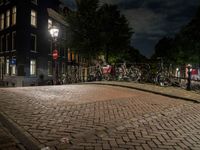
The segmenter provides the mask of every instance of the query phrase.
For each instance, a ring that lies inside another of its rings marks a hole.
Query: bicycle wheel
[[[100,72],[98,70],[95,75],[96,81],[101,81],[102,80],[102,76]]]
[[[158,82],[160,86],[171,86],[172,84],[171,79],[170,78],[163,75],[163,74],[160,74],[159,78],[158,76]]]
[[[140,72],[138,68],[133,68],[131,67],[128,72],[128,78],[132,81],[138,81],[140,77]]]
[[[141,72],[140,82],[142,82],[143,83],[148,81],[149,75],[149,71],[145,69],[142,69]]]

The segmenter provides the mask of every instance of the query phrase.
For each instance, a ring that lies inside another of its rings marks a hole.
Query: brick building
[[[63,14],[67,14],[69,10],[60,0],[47,0],[49,1],[41,0],[0,0],[0,80],[6,81],[9,84],[20,86],[27,85],[37,84],[37,83],[41,76],[43,76],[44,80],[53,78],[55,70],[55,62],[52,58],[52,50],[54,49],[51,38],[49,33],[49,29],[54,25],[58,26],[60,30],[59,35],[58,41],[57,48],[59,52],[59,56],[57,62],[58,70],[58,74],[60,75],[70,71],[72,66],[78,65],[80,57],[76,54],[70,51],[70,49],[67,45],[70,39],[70,32],[68,28],[68,24],[64,20]]]

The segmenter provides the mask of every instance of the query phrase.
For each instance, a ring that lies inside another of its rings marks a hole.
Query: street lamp
[[[53,46],[54,49],[52,54],[55,65],[55,66],[54,70],[55,68],[54,79],[55,79],[54,84],[58,84],[58,68],[57,63],[58,55],[57,44],[56,43],[58,38],[59,32],[59,31],[58,27],[54,26],[52,26],[49,31],[52,38],[53,39],[54,47]]]
[[[187,88],[185,89],[190,90],[191,90],[191,79],[192,65],[190,64],[187,65],[188,71],[187,72],[188,76],[187,81]]]

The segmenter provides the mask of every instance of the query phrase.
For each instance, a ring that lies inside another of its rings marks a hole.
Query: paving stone
[[[23,150],[25,149],[23,145],[8,131],[9,130],[5,128],[1,123],[0,121],[0,150]]]
[[[186,101],[153,94],[126,88],[106,86],[96,85],[65,85],[61,86],[30,87],[14,88],[2,88],[0,92],[0,112],[4,113],[11,119],[26,131],[28,132],[41,144],[62,150],[67,149],[117,149],[166,149],[198,149],[200,144],[200,119],[199,104]],[[63,143],[59,141],[66,137],[68,138],[68,143]]]

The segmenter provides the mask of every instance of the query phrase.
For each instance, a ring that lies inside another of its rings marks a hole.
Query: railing
[[[175,67],[173,68],[170,64],[170,67],[162,67],[160,66],[156,68],[154,68],[150,66],[152,65],[143,63],[137,64],[135,63],[131,64],[120,63],[109,67],[112,67],[106,69],[110,69],[110,72],[104,70],[107,66],[96,67],[94,66],[88,67],[93,69],[88,69],[88,81],[105,80],[126,81],[144,83],[149,83],[156,84],[160,86],[171,86],[178,87],[186,89],[188,89],[188,81],[187,68],[181,70],[182,72],[178,74],[176,69]],[[189,86],[191,90],[200,91],[200,80],[195,80],[192,75],[189,82],[191,82]],[[200,74],[199,77],[200,79]]]

